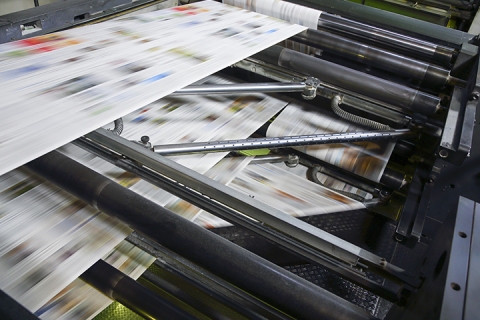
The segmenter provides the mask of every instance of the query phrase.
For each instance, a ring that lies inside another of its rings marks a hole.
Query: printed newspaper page
[[[0,45],[0,114],[0,128],[0,174],[7,172],[118,118],[147,105],[166,95],[302,31],[304,27],[238,8],[212,1],[203,1],[197,3],[133,16]]]
[[[228,186],[263,202],[268,205],[295,217],[352,210],[364,208],[363,204],[315,183],[300,177],[276,165],[275,164],[251,164],[247,166],[241,171],[237,173],[231,182],[227,182]],[[203,211],[195,218],[194,222],[206,228],[213,228],[231,225],[220,218]],[[236,158],[226,158],[222,162],[232,161]]]

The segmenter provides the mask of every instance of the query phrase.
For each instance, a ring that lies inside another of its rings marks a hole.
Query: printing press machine
[[[90,284],[145,318],[357,319],[476,319],[476,295],[478,291],[480,258],[480,170],[479,127],[475,125],[479,98],[478,61],[479,36],[341,0],[308,1],[293,0],[298,4],[323,10],[316,30],[310,29],[290,39],[318,49],[313,56],[275,45],[221,72],[242,81],[236,85],[208,85],[190,86],[178,91],[175,95],[265,92],[280,92],[298,99],[304,98],[320,108],[330,109],[341,118],[363,125],[366,132],[271,138],[264,138],[265,128],[261,128],[251,139],[170,146],[151,146],[146,136],[133,143],[110,131],[100,129],[74,141],[76,145],[232,223],[232,227],[206,230],[147,200],[57,152],[52,152],[27,164],[28,169],[59,186],[80,199],[123,221],[136,230],[127,240],[158,258],[152,267],[136,283],[100,261],[80,277]],[[168,154],[228,150],[233,157],[241,150],[260,148],[272,148],[271,154],[257,157],[257,162],[285,162],[288,166],[302,165],[345,182],[374,196],[365,203],[367,209],[312,216],[296,219],[169,160]],[[103,1],[80,0],[55,3],[0,17],[0,42],[6,42],[149,9],[175,6],[174,1]],[[376,183],[301,153],[290,147],[310,144],[377,140],[396,140],[396,145],[382,179]],[[2,291],[1,319],[36,318]],[[111,317],[123,317],[110,308]],[[470,30],[479,30],[474,19]],[[478,2],[469,2],[470,8],[477,8]],[[119,119],[114,127],[121,132]]]

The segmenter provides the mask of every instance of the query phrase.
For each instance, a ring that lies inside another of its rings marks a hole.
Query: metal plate
[[[236,226],[212,229],[213,232],[274,262],[305,279],[321,287],[366,310],[379,318],[383,318],[391,305],[390,303],[366,290],[333,273],[324,267],[303,262],[287,254],[281,249],[273,249],[270,243],[265,244],[261,238],[241,227]],[[353,210],[355,211],[342,212],[298,218],[304,221],[376,254],[384,258],[388,261],[392,260],[397,243],[392,237],[395,227],[384,217],[372,214],[365,210]],[[379,277],[370,273],[368,277],[373,280],[384,281]]]

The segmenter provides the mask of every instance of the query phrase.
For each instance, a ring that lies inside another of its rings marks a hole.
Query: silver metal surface
[[[252,159],[250,163],[254,164],[271,163],[279,163],[284,162],[289,160],[289,156],[287,155],[274,154],[270,154],[268,155],[256,156]]]
[[[254,199],[254,195],[249,196],[234,190],[220,183],[206,177],[173,161],[113,134],[104,129],[99,129],[88,134],[86,138],[117,152],[168,178],[184,185],[212,199],[235,209],[249,217],[262,223],[311,247],[339,260],[354,266],[361,261],[362,265],[369,266],[393,280],[408,283],[416,288],[420,283],[420,279],[413,277],[401,269],[387,262],[382,258],[374,254],[302,221],[295,218]]]
[[[153,151],[159,154],[166,155],[197,153],[206,153],[226,151],[232,151],[258,149],[265,148],[282,148],[296,146],[327,144],[366,141],[388,140],[401,138],[410,134],[409,129],[403,129],[399,130],[392,130],[365,132],[339,133],[290,136],[267,138],[257,138],[217,141],[179,144],[159,145],[153,146]]]
[[[259,84],[251,83],[229,84],[209,85],[192,85],[176,91],[169,95],[171,96],[194,95],[223,94],[255,93],[291,92],[303,92],[307,85],[303,82],[298,83],[257,83]]]
[[[469,272],[467,282],[464,312],[464,320],[471,320],[478,319],[478,300],[480,296],[480,272],[477,271],[480,269],[480,203],[475,203],[474,219],[473,224],[472,233],[470,239],[470,251]]]
[[[467,288],[467,278],[469,271],[470,243],[472,235],[472,228],[475,210],[475,202],[460,196],[457,212],[449,261],[442,306],[440,320],[463,319],[463,314],[465,299],[465,295]],[[471,272],[476,272],[476,270],[471,270]]]

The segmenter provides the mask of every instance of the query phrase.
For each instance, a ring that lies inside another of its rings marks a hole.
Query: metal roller
[[[417,112],[429,116],[433,115],[440,107],[440,98],[411,88],[370,75],[342,66],[288,49],[277,46],[273,46],[253,56],[254,58],[295,71],[316,77],[320,80],[349,90],[360,94],[412,112]]]
[[[396,51],[400,49],[403,52],[416,57],[420,56],[443,66],[449,66],[451,62],[455,52],[452,48],[450,48],[404,35],[394,32],[344,18],[330,13],[322,12],[319,19],[318,28],[324,29],[338,33],[347,34],[355,37],[364,39],[389,48]]]
[[[346,58],[358,61],[367,64],[411,78],[419,80],[425,85],[435,87],[442,87],[447,84],[449,85],[464,84],[464,81],[450,76],[450,72],[447,70],[434,65],[403,56],[395,53],[374,47],[320,30],[309,29],[291,38],[292,40],[342,56]]]
[[[154,292],[115,268],[103,260],[99,260],[79,277],[81,279],[101,292],[105,295],[114,300],[119,302],[141,316],[147,319],[197,319],[167,300],[154,293]]]
[[[86,167],[56,151],[53,151],[26,164],[27,168],[105,213],[117,218],[142,234],[226,280],[296,318],[309,319],[375,319],[364,310],[262,258],[230,242],[168,210]]]

